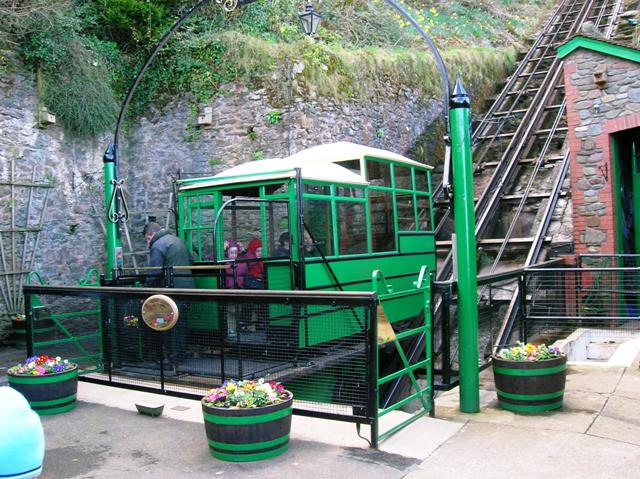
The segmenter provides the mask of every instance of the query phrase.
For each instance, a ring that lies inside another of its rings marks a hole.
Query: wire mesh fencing
[[[36,302],[48,311],[48,315],[57,319],[56,329],[46,341],[38,340],[31,334],[27,345],[31,354],[59,355],[79,363],[84,380],[199,399],[210,389],[228,380],[260,379],[282,382],[294,394],[296,412],[303,414],[371,424],[376,417],[375,390],[376,375],[375,352],[377,338],[372,323],[376,317],[376,296],[372,293],[325,293],[315,292],[233,291],[125,288],[113,287],[91,288],[44,286],[29,286],[24,289],[30,304]],[[145,321],[141,310],[146,299],[158,294],[169,296],[177,305],[178,319],[172,329],[165,331],[153,330]]]
[[[505,334],[508,339],[505,343],[514,342],[518,339],[522,313],[521,304],[516,298],[522,269],[513,272],[478,278],[478,289],[477,293],[478,305],[478,362],[480,369],[488,366],[492,352],[503,345],[500,340]],[[433,304],[439,304],[440,313],[435,321],[433,331],[434,373],[437,379],[435,387],[440,390],[447,390],[459,384],[459,326],[460,320],[458,316],[456,282],[435,283]]]
[[[636,267],[623,268],[586,266],[581,268],[539,269],[526,269],[524,275],[526,298],[524,328],[524,337],[530,341],[552,343],[556,340],[565,338],[578,329],[588,329],[597,336],[636,337],[640,332],[640,269]]]

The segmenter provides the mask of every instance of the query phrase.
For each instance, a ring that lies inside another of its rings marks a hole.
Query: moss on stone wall
[[[189,96],[197,102],[206,102],[221,93],[220,86],[233,80],[259,88],[267,88],[274,100],[281,100],[291,93],[307,99],[320,95],[340,100],[380,94],[390,84],[429,96],[437,96],[442,88],[430,54],[412,27],[407,26],[384,1],[339,0],[321,5],[325,22],[315,41],[303,36],[297,24],[298,3],[294,0],[274,0],[254,3],[231,14],[223,14],[215,3],[192,18],[161,51],[136,92],[130,110],[135,117],[145,112],[150,104],[160,106],[177,96]],[[114,121],[114,105],[123,98],[150,49],[167,29],[193,2],[185,0],[119,0],[112,2],[77,0],[55,0],[51,2],[37,1],[23,8],[12,4],[0,5],[0,14],[6,19],[0,26],[0,39],[15,45],[23,60],[41,68],[45,86],[43,100],[71,132],[93,136]],[[473,94],[491,84],[493,78],[502,77],[513,64],[514,50],[499,45],[519,45],[554,1],[550,0],[495,2],[436,2],[407,0],[406,5],[439,46],[452,75],[461,74]]]
[[[393,50],[373,48],[355,50],[316,43],[308,39],[285,45],[269,42],[232,32],[224,35],[225,42],[228,46],[226,61],[234,63],[239,80],[256,88],[267,88],[275,98],[282,97],[287,93],[286,87],[288,78],[292,78],[292,85],[296,94],[308,98],[317,95],[333,98],[337,100],[377,96],[383,93],[387,94],[389,85],[397,86],[398,90],[407,88],[427,97],[441,96],[443,87],[433,56],[428,50]],[[493,87],[496,79],[505,77],[515,64],[517,52],[511,46],[502,49],[478,48],[455,49],[443,52],[443,57],[451,78],[460,75],[474,95],[481,95]]]

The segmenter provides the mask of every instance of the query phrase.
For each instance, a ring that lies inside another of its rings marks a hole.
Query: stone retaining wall
[[[134,250],[144,252],[145,244],[140,233],[148,216],[153,215],[162,223],[166,221],[173,179],[179,176],[201,176],[214,174],[231,165],[258,158],[282,157],[313,145],[336,141],[350,141],[405,153],[440,113],[441,103],[438,99],[424,98],[407,89],[389,88],[386,103],[362,102],[340,103],[324,98],[307,99],[293,98],[290,107],[274,107],[264,91],[251,91],[241,85],[226,85],[226,94],[213,101],[211,124],[196,129],[193,109],[186,100],[177,100],[160,111],[152,111],[133,127],[126,130],[121,142],[121,177],[125,178],[128,203],[132,213],[129,228]],[[43,129],[37,126],[38,97],[34,76],[7,52],[2,53],[7,62],[0,67],[0,182],[8,183],[13,160],[16,181],[26,182],[31,179],[34,166],[38,182],[52,182],[40,235],[32,232],[30,242],[39,239],[31,269],[39,272],[51,284],[76,284],[90,267],[102,269],[104,258],[104,233],[101,225],[103,210],[103,189],[102,156],[110,137],[107,133],[98,139],[80,140],[66,133],[60,125],[55,124]],[[10,185],[2,184],[0,188],[0,230],[11,229]],[[29,187],[15,187],[18,209],[18,226],[25,226]],[[0,299],[0,339],[9,322],[4,302]],[[42,207],[42,197],[39,204],[34,200],[29,224],[33,225]],[[16,261],[20,267],[22,260],[22,240],[18,238]],[[270,113],[281,112],[280,122],[269,122]],[[2,233],[5,250],[11,243],[8,233]],[[10,261],[1,271],[14,271]],[[138,262],[146,261],[143,254],[137,257]]]

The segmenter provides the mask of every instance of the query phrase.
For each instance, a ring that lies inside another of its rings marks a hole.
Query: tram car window
[[[351,143],[342,142],[310,148],[288,157],[242,163],[212,177],[178,181],[179,233],[192,250],[197,264],[225,263],[224,244],[232,239],[246,248],[253,239],[261,240],[266,289],[371,290],[371,273],[379,268],[392,285],[400,290],[410,286],[422,264],[434,271],[436,267],[430,182],[430,167],[394,153]],[[199,287],[215,287],[215,278],[198,278]],[[236,261],[248,263],[254,259],[240,255]],[[282,238],[288,238],[287,248],[283,248]]]

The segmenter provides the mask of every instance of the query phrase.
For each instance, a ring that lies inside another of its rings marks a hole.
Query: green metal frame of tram
[[[245,245],[253,238],[262,239],[265,288],[275,290],[369,291],[372,272],[381,269],[393,291],[411,290],[423,264],[431,271],[435,271],[435,243],[431,208],[430,167],[393,153],[350,143],[336,143],[312,148],[287,158],[246,163],[209,178],[180,181],[178,190],[179,232],[199,265],[212,264],[234,266],[234,261],[224,259],[224,243],[229,240],[241,240]],[[317,315],[299,335],[302,347],[315,345],[356,331],[357,324],[335,328],[332,338],[323,323],[329,319]],[[219,275],[197,276],[197,286],[203,288],[226,287]],[[290,235],[290,257],[276,257],[277,238],[284,233]],[[314,240],[311,249],[305,238]]]
[[[238,225],[226,226],[240,207],[224,203],[231,198],[260,201],[257,221],[251,224],[253,236],[263,239],[263,255],[267,269],[267,284],[269,289],[367,290],[371,271],[382,268],[390,279],[419,272],[419,263],[435,268],[435,244],[432,226],[430,167],[393,153],[344,142],[314,147],[287,158],[245,163],[213,177],[180,181],[178,195],[179,234],[192,249],[196,262],[207,264],[207,258],[224,256],[224,240],[235,239],[250,240]],[[289,261],[275,258],[273,247],[278,235],[284,232],[291,233],[291,259],[296,269],[284,281],[277,265],[289,269]],[[312,256],[305,254],[304,236],[307,229],[323,247]],[[277,214],[268,202],[283,206],[285,218],[276,218],[278,225],[270,224],[268,213]],[[215,234],[217,244],[211,245],[213,219],[216,214],[220,215]],[[322,253],[340,280],[338,285],[324,262],[317,254]],[[406,287],[412,283],[405,276],[404,280],[392,280],[395,286]]]
[[[197,264],[223,264],[231,264],[224,257],[225,241],[241,239],[246,245],[253,237],[262,239],[266,289],[282,290],[366,291],[373,287],[378,292],[382,309],[378,314],[380,323],[391,334],[380,342],[393,344],[394,366],[381,377],[378,373],[378,391],[393,382],[403,382],[412,389],[387,401],[377,400],[377,404],[388,404],[378,412],[382,416],[414,400],[421,401],[422,413],[432,411],[430,332],[430,277],[426,272],[435,270],[435,249],[430,174],[430,167],[391,152],[344,142],[309,148],[287,158],[245,163],[213,177],[179,181],[178,198],[179,234],[192,251]],[[363,326],[354,317],[346,324],[336,324],[332,316],[310,311],[308,320],[299,323],[298,348],[312,347],[360,332]],[[290,237],[289,258],[276,257],[276,238],[284,233]],[[198,286],[206,288],[225,287],[226,281],[218,275],[198,278]],[[409,349],[422,342],[418,360],[407,357]],[[301,390],[295,388],[297,397],[313,396],[318,392]],[[426,386],[420,386],[417,380],[418,370],[427,378]],[[380,435],[381,439],[407,424],[403,423]],[[407,421],[412,422],[420,413]]]
[[[430,274],[435,268],[435,246],[431,206],[430,167],[392,153],[348,143],[339,143],[310,149],[285,159],[248,163],[211,178],[181,181],[179,187],[179,234],[191,248],[197,265],[229,265],[229,260],[223,259],[225,238],[247,239],[240,230],[254,222],[251,234],[266,239],[263,258],[267,289],[282,290],[376,291],[380,302],[378,316],[379,356],[384,372],[377,373],[378,417],[399,409],[411,401],[417,401],[421,407],[417,413],[377,437],[383,439],[426,413],[432,413]],[[362,332],[363,325],[354,317],[340,323],[320,310],[308,310],[308,319],[298,323],[298,348],[311,348]],[[221,330],[222,310],[215,309],[189,314],[188,327],[195,330]],[[315,391],[308,381],[293,386],[299,399],[327,401],[326,391]],[[218,268],[211,275],[195,275],[198,288],[213,289],[226,286]],[[290,234],[290,258],[275,257],[275,238],[284,231]],[[268,316],[274,326],[294,327],[281,306],[272,306]],[[79,346],[78,355],[95,363],[95,358],[81,347],[82,343],[71,338],[60,320],[55,323],[66,335],[61,341]],[[380,392],[400,383],[402,392],[385,401]],[[310,251],[305,236],[313,237],[315,251]],[[33,344],[36,349],[55,344],[47,341]],[[418,380],[419,376],[426,378],[424,386]],[[414,358],[409,357],[409,349],[414,349]],[[392,356],[394,365],[386,364]],[[286,216],[275,217],[284,210]]]

